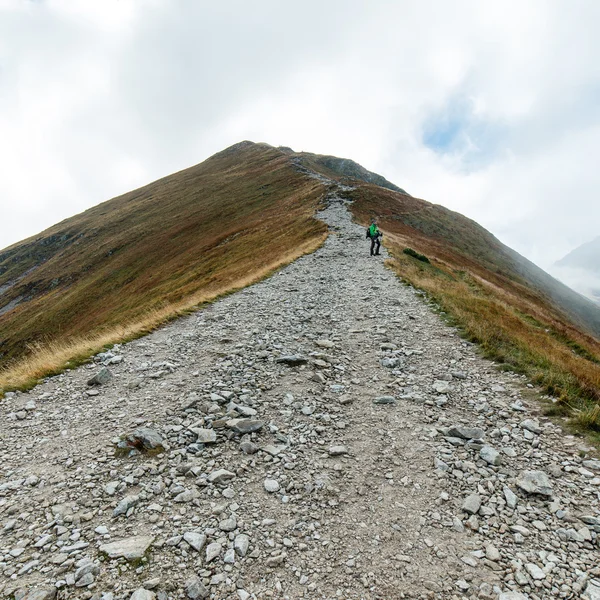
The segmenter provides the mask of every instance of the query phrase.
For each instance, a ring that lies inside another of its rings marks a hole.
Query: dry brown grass
[[[136,338],[151,332],[166,323],[174,319],[215,300],[219,297],[256,283],[303,255],[315,251],[326,240],[326,233],[319,237],[308,241],[284,255],[275,257],[236,280],[230,280],[224,285],[213,289],[210,293],[198,292],[176,303],[166,303],[162,306],[148,311],[143,318],[114,326],[102,331],[83,336],[51,341],[44,344],[37,344],[30,347],[30,352],[13,364],[0,370],[0,391],[29,388],[45,377],[62,372],[66,369],[81,364],[106,347]]]

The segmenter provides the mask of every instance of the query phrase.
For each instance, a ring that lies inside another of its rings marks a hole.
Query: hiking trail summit
[[[120,600],[309,598],[314,599],[382,599],[414,598],[499,600],[600,598],[600,465],[576,439],[536,414],[536,404],[527,400],[525,380],[516,374],[501,372],[441,320],[419,292],[403,285],[378,257],[370,257],[363,228],[352,223],[343,198],[334,196],[320,215],[332,232],[323,247],[268,278],[146,336],[96,356],[93,363],[49,379],[28,393],[10,393],[2,403],[0,505],[0,597],[31,600],[68,599]],[[123,449],[126,440],[143,451]]]

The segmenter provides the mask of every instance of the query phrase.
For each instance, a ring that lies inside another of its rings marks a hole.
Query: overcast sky
[[[414,0],[304,0],[300,2],[273,0],[0,0],[0,249],[99,202],[196,163],[227,146],[244,139],[352,158],[415,195],[458,211],[478,221],[506,243],[545,268],[577,246],[600,234],[600,35],[600,3],[593,0]]]

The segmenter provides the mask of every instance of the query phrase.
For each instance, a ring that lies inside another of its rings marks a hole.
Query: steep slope
[[[0,253],[0,365],[19,359],[38,344],[60,343],[102,333],[108,341],[114,328],[134,333],[180,308],[206,300],[257,279],[273,269],[318,246],[324,238],[324,225],[312,218],[322,194],[322,185],[313,178],[299,174],[285,154],[267,145],[244,142],[217,154],[201,164],[94,207]]]

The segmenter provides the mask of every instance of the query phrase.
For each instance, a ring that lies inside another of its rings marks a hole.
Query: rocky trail
[[[403,285],[378,257],[369,257],[363,229],[352,223],[343,199],[333,198],[321,215],[332,231],[324,246],[268,279],[137,340],[97,356],[94,363],[49,379],[28,393],[9,394],[1,404],[0,553],[0,596],[18,600],[81,599],[107,600],[226,599],[379,599],[418,598],[506,600],[570,598],[600,599],[600,464],[579,441],[536,413],[536,404],[527,400],[525,380],[514,374],[501,372],[443,322],[417,291]]]

